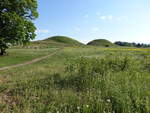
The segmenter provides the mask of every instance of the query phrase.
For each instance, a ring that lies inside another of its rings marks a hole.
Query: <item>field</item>
[[[0,112],[3,113],[150,113],[150,49],[148,48],[143,49],[133,48],[120,48],[90,47],[65,47],[58,51],[59,48],[27,49],[8,49],[8,55],[0,57],[0,68],[2,67],[14,65],[30,61],[36,58],[50,54],[57,51],[57,53],[45,59],[35,63],[11,69],[5,70],[0,71]]]

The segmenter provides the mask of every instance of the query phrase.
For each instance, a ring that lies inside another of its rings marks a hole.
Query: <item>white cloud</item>
[[[99,16],[99,19],[104,20],[112,20],[113,18],[113,16],[111,15],[107,15],[105,16],[104,14],[103,16]]]
[[[111,19],[112,21],[113,17],[112,15],[108,15],[107,17],[110,21]]]
[[[46,34],[50,32],[50,30],[46,29],[40,29],[36,30],[36,33],[38,34],[43,33],[41,34]]]
[[[106,15],[101,15],[101,13],[100,12],[96,12],[96,16],[101,20],[112,20],[113,19],[113,15],[112,14]]]
[[[89,18],[89,15],[87,13],[85,16],[84,14],[84,18]]]
[[[106,16],[100,16],[99,18],[102,20],[106,20],[107,19]]]
[[[100,12],[96,12],[96,15],[99,20],[105,20],[110,21],[110,20],[123,21],[128,21],[130,19],[126,16],[115,16],[111,14],[106,15],[108,14],[105,15],[101,15],[101,13]]]

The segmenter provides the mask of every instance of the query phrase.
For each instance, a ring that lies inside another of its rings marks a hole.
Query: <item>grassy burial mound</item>
[[[48,47],[52,47],[63,46],[81,46],[85,45],[80,42],[69,37],[63,36],[54,36],[49,38],[48,38],[44,40],[32,42],[34,43],[32,43],[35,47],[35,45],[39,47],[39,46],[42,47],[46,47],[44,46]]]
[[[96,46],[107,47],[111,47],[116,45],[111,42],[105,39],[97,39],[95,40],[94,40],[88,43],[87,45]]]

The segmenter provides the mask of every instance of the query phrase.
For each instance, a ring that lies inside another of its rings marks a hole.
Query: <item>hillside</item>
[[[111,42],[105,39],[97,39],[95,40],[94,40],[88,43],[87,45],[96,46],[109,47],[114,46],[116,45]]]
[[[50,47],[53,46],[81,46],[85,45],[81,43],[80,42],[69,37],[63,36],[55,36],[48,38],[44,40],[36,41],[35,41],[31,43],[35,46],[43,46],[41,47],[46,46]]]

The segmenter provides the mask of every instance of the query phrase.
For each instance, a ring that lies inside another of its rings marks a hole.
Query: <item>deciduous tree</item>
[[[8,45],[24,44],[28,42],[32,39],[34,39],[36,35],[35,36],[35,31],[36,29],[34,25],[33,20],[37,18],[38,17],[37,6],[37,0],[0,0],[0,55],[4,55],[6,53],[6,49],[9,47]]]

